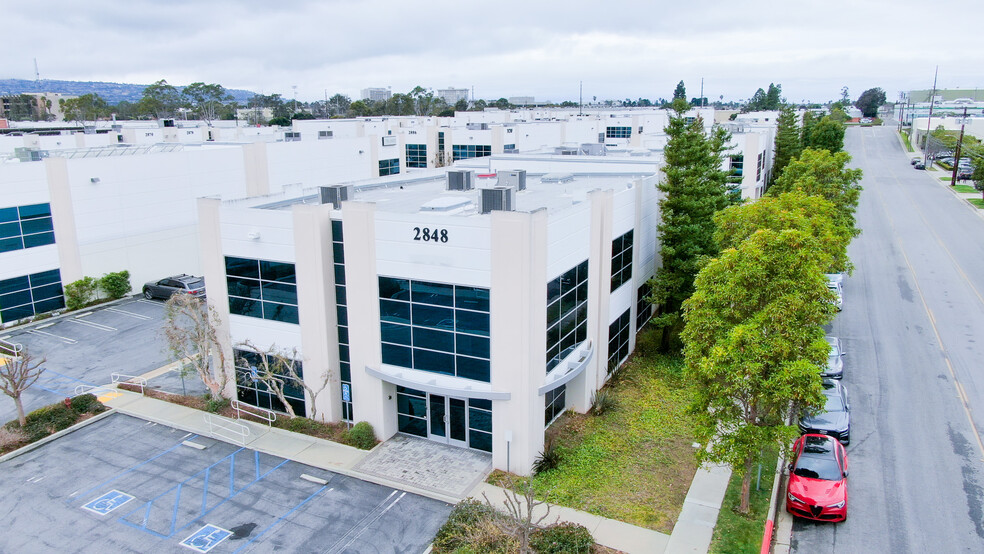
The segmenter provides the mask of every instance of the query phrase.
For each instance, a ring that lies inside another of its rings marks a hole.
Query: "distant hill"
[[[32,80],[18,79],[0,79],[0,96],[25,93],[47,92],[64,94],[77,96],[89,93],[95,93],[111,104],[115,104],[122,100],[135,103],[141,99],[143,91],[146,85],[120,83],[50,80],[43,80],[39,91],[36,82]],[[237,102],[244,102],[255,94],[251,91],[236,89],[227,89],[228,93],[232,95]],[[176,87],[180,90],[184,87]]]

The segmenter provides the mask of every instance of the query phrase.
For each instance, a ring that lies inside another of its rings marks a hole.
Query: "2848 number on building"
[[[426,227],[422,228],[418,227],[414,227],[414,236],[413,240],[418,241],[426,241],[446,243],[448,240],[448,233],[447,229],[431,229]]]

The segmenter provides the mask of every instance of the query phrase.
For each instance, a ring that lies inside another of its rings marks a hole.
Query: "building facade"
[[[327,388],[315,398],[299,394],[297,409],[311,415],[311,401],[330,420],[368,421],[382,440],[400,432],[492,454],[494,467],[526,474],[543,448],[545,428],[567,409],[587,411],[593,395],[634,349],[635,333],[651,316],[645,284],[656,270],[657,175],[610,172],[606,175],[563,172],[567,162],[540,160],[560,172],[532,173],[496,168],[494,177],[468,173],[475,188],[455,191],[457,171],[388,177],[331,190],[338,202],[325,204],[319,191],[222,202],[213,198],[199,200],[203,257],[210,304],[219,311],[228,360],[238,360],[226,368],[240,399],[278,410],[275,399],[250,377],[251,347],[293,353],[303,369],[302,379],[316,390],[328,375]],[[493,209],[487,195],[501,196]]]

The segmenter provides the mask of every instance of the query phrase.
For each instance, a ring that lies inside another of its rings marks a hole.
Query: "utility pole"
[[[700,93],[699,102],[699,106],[702,107],[704,106],[704,79],[702,76],[701,81]]]
[[[297,85],[292,85],[293,93],[293,106],[292,110],[295,115],[297,113],[296,108],[296,97]]]
[[[583,81],[579,81],[579,116],[583,115],[582,114],[583,102]]]
[[[961,129],[958,141],[956,146],[953,166],[951,178],[951,186],[955,186],[962,147],[962,143],[967,115],[967,108],[965,107],[962,119],[961,120]]]
[[[327,89],[324,89],[325,101],[325,105],[326,115],[325,119],[330,119],[330,114],[329,110],[328,101]]]
[[[938,71],[938,66],[936,66],[936,70],[934,74],[934,84],[930,99],[930,108],[928,117],[926,138],[923,151],[924,155],[924,166],[929,166],[929,156],[928,152],[931,129],[931,124],[934,104],[935,102],[935,95],[937,83]]]

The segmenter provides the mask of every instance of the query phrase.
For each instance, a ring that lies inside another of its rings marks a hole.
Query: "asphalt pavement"
[[[844,380],[852,399],[852,441],[849,449],[849,520],[840,524],[819,524],[796,520],[791,545],[797,552],[984,552],[984,450],[978,430],[984,429],[984,344],[975,332],[984,329],[984,221],[969,204],[952,194],[937,178],[943,173],[914,170],[892,127],[848,128],[844,147],[853,157],[852,166],[864,169],[863,190],[857,216],[863,234],[852,243],[850,253],[856,271],[844,281],[844,308],[832,325],[831,334],[841,337],[846,352]]]

